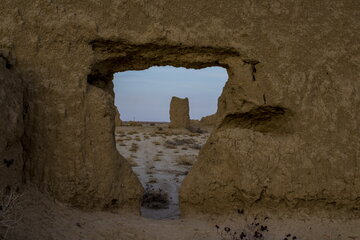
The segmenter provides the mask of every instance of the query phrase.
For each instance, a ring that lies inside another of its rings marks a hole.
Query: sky
[[[228,78],[226,69],[221,67],[210,67],[197,70],[193,69],[179,68],[167,66],[161,67],[152,67],[148,69],[140,71],[128,71],[115,73],[113,82],[115,95],[115,104],[118,108],[121,115],[121,119],[125,121],[142,121],[169,122],[169,107],[172,96],[182,97],[180,98],[188,97],[190,108],[190,119],[197,119],[215,113],[217,109],[217,101]]]

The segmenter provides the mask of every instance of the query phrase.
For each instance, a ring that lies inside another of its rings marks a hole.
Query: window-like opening
[[[119,113],[116,117],[116,129],[115,133],[117,149],[129,162],[144,187],[145,191],[143,198],[141,212],[144,217],[159,219],[168,218],[176,218],[180,215],[179,204],[179,190],[181,183],[189,171],[192,165],[196,162],[199,151],[209,136],[215,122],[209,122],[206,117],[215,113],[217,109],[217,101],[228,78],[226,69],[219,67],[210,67],[197,70],[165,66],[163,67],[154,67],[141,71],[127,71],[114,74],[114,81],[115,103]],[[186,112],[188,112],[190,120],[186,123]],[[176,121],[180,122],[181,126],[172,124]],[[183,98],[173,100],[173,97]],[[187,102],[189,106],[186,110]]]

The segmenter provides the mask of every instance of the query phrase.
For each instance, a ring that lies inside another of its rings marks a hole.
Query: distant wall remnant
[[[189,102],[188,98],[184,98],[184,99],[176,97],[172,97],[170,105],[170,112],[169,110],[170,116],[170,128],[189,128],[190,124],[189,107]]]
[[[121,116],[119,111],[116,107],[115,122],[115,126],[121,126],[122,124]]]

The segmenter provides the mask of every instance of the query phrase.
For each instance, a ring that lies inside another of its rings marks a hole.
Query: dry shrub
[[[158,145],[160,145],[160,142],[156,141],[153,141],[153,144]]]
[[[166,144],[165,142],[164,146],[169,149],[175,149],[178,147],[176,145],[170,144]]]
[[[168,194],[160,189],[156,190],[153,188],[147,187],[145,190],[142,201],[142,206],[147,208],[154,209],[163,209],[168,208],[169,203]]]
[[[155,178],[149,178],[149,179],[148,183],[153,184],[151,183],[156,183],[159,181]]]
[[[130,121],[126,123],[128,124],[126,125],[131,126],[142,126],[142,123],[134,121]]]
[[[116,130],[116,134],[122,134],[125,133],[121,130]]]
[[[131,167],[135,167],[138,166],[138,163],[135,162],[133,158],[135,158],[137,157],[132,155],[128,158],[127,159],[127,160],[129,163]]]
[[[23,194],[20,194],[18,190],[14,190],[9,186],[8,185],[0,194],[0,239],[6,240],[5,239],[7,238],[7,234],[13,229],[17,226],[16,225],[22,220],[21,210],[23,202]]]
[[[175,174],[176,177],[182,176],[184,176],[188,175],[188,171],[181,171]]]
[[[185,145],[194,144],[195,142],[195,140],[190,138],[186,138],[182,139],[178,138],[174,138],[171,142],[170,140],[165,142],[168,144],[177,145],[177,146],[181,145]]]
[[[200,150],[201,149],[201,145],[197,144],[192,144],[188,146],[193,149]]]
[[[127,133],[130,135],[138,134],[138,132],[136,131],[131,131]]]
[[[133,142],[129,150],[129,151],[133,152],[137,152],[139,147],[138,144],[134,143]]]
[[[174,150],[174,153],[179,153],[179,150]]]
[[[191,125],[188,129],[191,133],[200,134],[208,132],[207,131],[202,129],[198,127],[193,127]]]
[[[196,133],[190,133],[189,136],[200,136],[202,134]]]
[[[136,141],[141,141],[141,138],[138,136],[137,136],[133,139]]]
[[[124,143],[122,142],[118,145],[121,146],[128,146]]]
[[[191,166],[195,163],[196,157],[195,155],[181,155],[177,157],[176,161],[177,165]]]
[[[149,139],[149,136],[148,135],[144,135],[144,139]]]
[[[153,159],[153,161],[161,161],[161,159],[159,155],[156,155]]]

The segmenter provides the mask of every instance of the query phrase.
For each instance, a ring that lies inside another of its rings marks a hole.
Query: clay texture
[[[21,183],[23,179],[23,170],[24,166],[22,141],[24,129],[23,118],[23,114],[24,110],[23,105],[23,91],[24,91],[22,79],[8,59],[0,54],[0,193],[7,187],[18,187]]]

